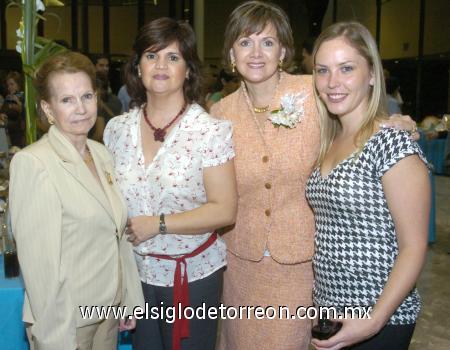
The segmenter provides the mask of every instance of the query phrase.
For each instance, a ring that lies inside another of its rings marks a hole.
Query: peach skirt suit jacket
[[[314,99],[311,76],[297,76],[281,73],[280,81],[271,106],[272,110],[280,107],[281,99],[285,95],[302,93],[307,95],[304,104],[304,114],[295,128],[276,127],[268,120],[260,134],[255,119],[248,105],[242,88],[213,105],[211,115],[233,121],[235,149],[235,163],[239,195],[237,220],[234,229],[222,235],[228,247],[228,266],[224,276],[223,300],[225,305],[240,306],[289,306],[292,315],[298,306],[308,306],[312,304],[312,288],[313,278],[311,261],[314,250],[314,217],[305,197],[305,185],[318,156],[320,140],[318,116]],[[257,320],[253,317],[249,319],[224,321],[220,338],[220,349],[238,350],[251,349],[308,349],[311,322],[303,320]]]
[[[52,126],[43,138],[16,154],[11,162],[10,208],[13,233],[17,243],[19,258],[26,290],[23,317],[24,322],[32,324],[31,331],[35,348],[42,350],[76,350],[76,328],[100,322],[98,318],[82,319],[78,306],[109,306],[120,295],[121,305],[127,305],[129,314],[135,305],[143,306],[144,302],[139,278],[131,247],[124,234],[127,216],[125,203],[114,181],[113,160],[104,146],[88,139],[87,144],[95,163],[101,184],[94,177],[73,145],[56,127]]]

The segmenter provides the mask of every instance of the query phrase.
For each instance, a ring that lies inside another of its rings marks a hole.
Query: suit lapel
[[[116,216],[114,212],[111,204],[101,187],[88,168],[75,148],[65,136],[61,134],[55,126],[52,126],[49,131],[49,142],[53,149],[62,161],[62,165],[65,169],[86,191],[90,193],[95,200],[102,206],[114,222],[117,224]],[[98,173],[104,187],[105,187],[103,178],[105,178],[104,171],[98,169],[98,164],[102,163],[97,155],[93,155],[94,161],[96,165]]]
[[[121,228],[125,225],[127,217],[126,214],[126,210],[124,211],[125,204],[120,193],[118,193],[118,188],[115,184],[114,174],[114,170],[111,162],[107,162],[102,159],[100,155],[96,152],[96,148],[92,145],[92,141],[88,139],[88,144],[90,148],[96,167],[100,180],[107,198],[109,202],[113,215],[113,219],[119,231],[119,236],[121,236],[122,232]]]

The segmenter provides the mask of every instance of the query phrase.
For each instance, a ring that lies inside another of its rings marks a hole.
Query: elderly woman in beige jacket
[[[82,349],[111,350],[116,349],[119,320],[111,316],[105,319],[94,313],[92,317],[82,317],[80,307],[105,307],[127,305],[129,315],[134,306],[143,305],[143,297],[131,247],[123,234],[127,218],[126,206],[115,183],[112,159],[103,145],[87,139],[88,132],[95,122],[97,114],[97,105],[94,87],[95,71],[88,58],[78,53],[68,53],[50,58],[38,71],[35,80],[41,107],[52,126],[47,134],[42,139],[21,151],[13,159],[11,166],[10,202],[12,226],[25,285],[24,321],[30,324],[28,330],[31,346],[40,350],[69,350]],[[133,329],[134,320],[120,321],[122,329]]]

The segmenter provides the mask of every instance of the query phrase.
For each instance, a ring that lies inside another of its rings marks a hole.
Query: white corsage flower
[[[284,95],[281,99],[281,104],[280,108],[275,110],[271,111],[269,119],[276,127],[283,126],[287,128],[295,128],[296,126],[301,120],[304,115],[304,102],[308,94],[302,93],[298,93],[296,94],[288,94]]]

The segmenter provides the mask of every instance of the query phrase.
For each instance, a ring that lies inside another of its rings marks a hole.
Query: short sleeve
[[[203,151],[202,162],[203,167],[208,167],[221,165],[234,158],[235,154],[233,145],[232,134],[233,134],[231,121],[215,120],[210,125],[208,141],[206,143]]]
[[[408,156],[416,154],[425,164],[430,170],[431,166],[425,157],[419,145],[410,138],[410,134],[406,131],[393,129],[394,128],[388,128],[380,131],[374,140],[375,144],[374,148],[375,152],[374,157],[376,160],[376,173],[378,177],[382,177],[385,173],[401,160]]]
[[[111,131],[113,123],[111,119],[107,124],[104,130],[103,137],[103,141],[106,147],[110,150],[111,138]]]

